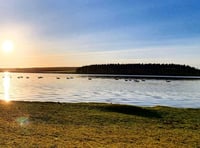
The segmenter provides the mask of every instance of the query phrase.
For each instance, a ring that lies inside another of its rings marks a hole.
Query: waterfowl
[[[136,79],[133,81],[137,82],[141,82],[139,80]]]

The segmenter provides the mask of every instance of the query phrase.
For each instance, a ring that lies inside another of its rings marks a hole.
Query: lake
[[[18,101],[30,101],[53,102],[92,102],[111,103],[135,105],[144,106],[155,106],[159,105],[166,106],[179,107],[200,108],[200,80],[171,80],[170,82],[166,82],[166,80],[146,79],[142,81],[141,79],[137,79],[122,78],[116,79],[112,77],[92,77],[90,81],[86,75],[50,74],[17,73],[10,73],[6,72],[4,73],[0,73],[0,83],[3,85],[0,85],[0,96],[1,100],[9,101],[13,100]]]

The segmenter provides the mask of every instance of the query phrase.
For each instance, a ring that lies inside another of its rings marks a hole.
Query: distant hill
[[[0,68],[0,72],[8,71],[11,72],[28,73],[76,73],[76,71],[77,67],[38,67],[40,68],[35,67],[33,68]]]
[[[78,68],[77,67],[76,73],[81,74],[114,74],[133,75],[159,75],[178,76],[200,76],[200,70],[186,65],[170,64],[103,64],[101,65],[93,65],[85,66]]]

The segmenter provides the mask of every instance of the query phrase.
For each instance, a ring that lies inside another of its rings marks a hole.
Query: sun
[[[12,41],[11,40],[7,40],[3,42],[2,46],[2,50],[7,53],[13,51],[14,47],[14,45]]]

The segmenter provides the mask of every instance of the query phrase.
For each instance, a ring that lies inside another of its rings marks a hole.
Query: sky
[[[200,68],[200,0],[106,0],[5,0],[0,0],[0,42],[1,46],[7,40],[13,41],[14,50],[9,53],[5,53],[2,49],[0,52],[0,67],[35,67],[68,66],[80,66],[92,64],[125,63],[169,63],[184,64],[193,66]]]

